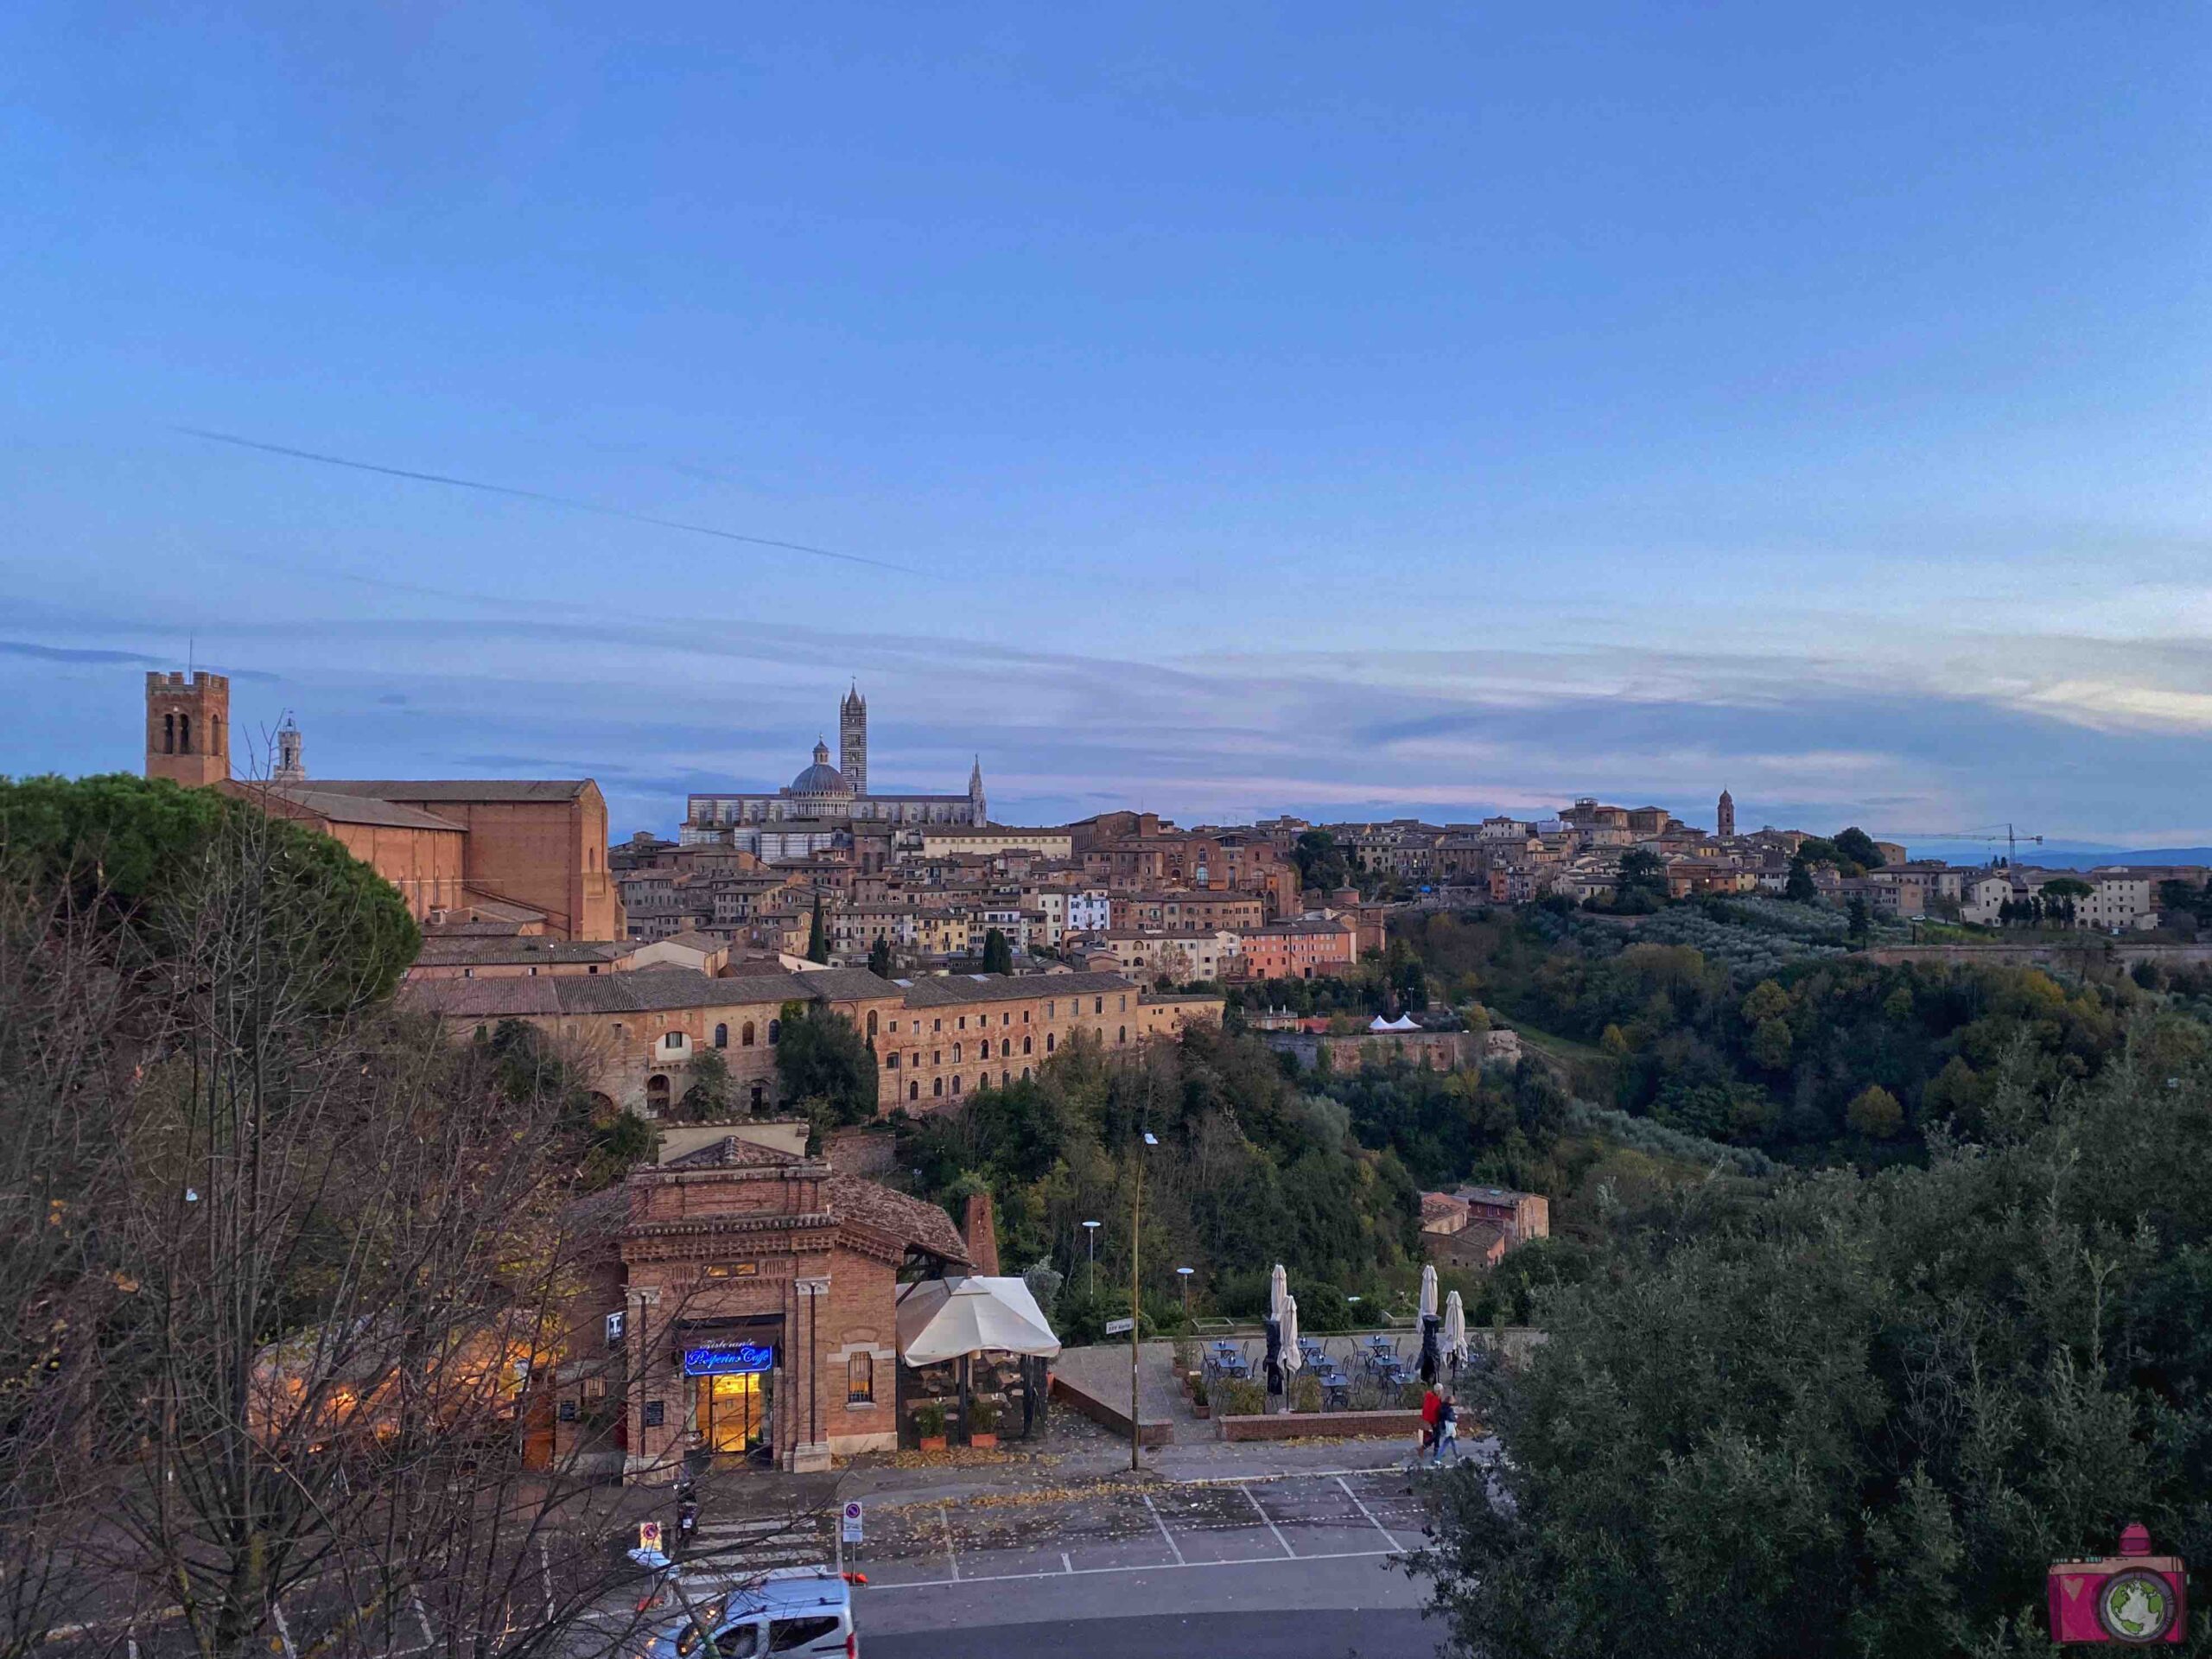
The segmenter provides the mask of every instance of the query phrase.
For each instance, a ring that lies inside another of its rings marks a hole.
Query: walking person
[[[1459,1459],[1456,1435],[1456,1403],[1452,1391],[1446,1389],[1442,1395],[1434,1439],[1433,1466],[1441,1468],[1446,1451],[1450,1451],[1455,1465]]]
[[[1435,1443],[1443,1409],[1443,1398],[1433,1382],[1425,1390],[1421,1407],[1422,1427],[1418,1446],[1406,1466],[1409,1476],[1419,1467],[1424,1457],[1429,1454]]]

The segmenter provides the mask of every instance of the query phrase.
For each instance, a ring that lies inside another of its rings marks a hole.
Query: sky
[[[673,829],[687,791],[785,784],[856,679],[871,702],[873,786],[957,791],[979,754],[996,818],[1042,823],[1133,804],[1192,822],[1543,812],[1586,793],[1707,823],[1725,786],[1742,822],[1916,836],[1996,824],[2113,847],[2212,842],[2212,10],[2196,3],[1113,6],[141,5],[18,0],[0,28],[0,773],[136,769],[143,670],[197,664],[231,671],[238,765],[288,711],[322,776],[594,776],[618,830]]]

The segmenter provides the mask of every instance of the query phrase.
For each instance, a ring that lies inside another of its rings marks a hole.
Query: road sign
[[[848,1501],[842,1509],[840,1542],[847,1544],[858,1544],[863,1542],[863,1507],[860,1501]]]
[[[1134,1319],[1124,1318],[1108,1321],[1104,1326],[1104,1334],[1109,1336],[1128,1333],[1134,1330]]]
[[[654,1521],[645,1521],[639,1523],[638,1536],[638,1548],[641,1551],[661,1552],[663,1542],[663,1529],[660,1522]]]

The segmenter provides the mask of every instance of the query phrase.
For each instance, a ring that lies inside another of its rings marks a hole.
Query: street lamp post
[[[1095,1243],[1096,1232],[1102,1224],[1098,1220],[1085,1220],[1080,1224],[1086,1232],[1089,1262],[1089,1297],[1095,1301],[1096,1293]]]
[[[1142,1144],[1138,1152],[1133,1198],[1131,1245],[1130,1346],[1131,1360],[1130,1433],[1130,1470],[1141,1472],[1141,1421],[1139,1384],[1141,1319],[1141,1274],[1140,1271],[1141,1194],[1145,1161],[1143,1150],[1159,1145],[1155,1135],[1148,1130],[1142,1134]]]
[[[1185,1325],[1188,1326],[1190,1318],[1189,1310],[1189,1284],[1195,1269],[1188,1266],[1180,1266],[1176,1270],[1181,1281],[1183,1313]]]

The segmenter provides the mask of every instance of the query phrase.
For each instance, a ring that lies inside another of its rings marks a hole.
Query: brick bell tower
[[[227,676],[208,673],[155,672],[146,676],[146,776],[195,786],[221,784],[231,777],[228,747],[229,699]]]

